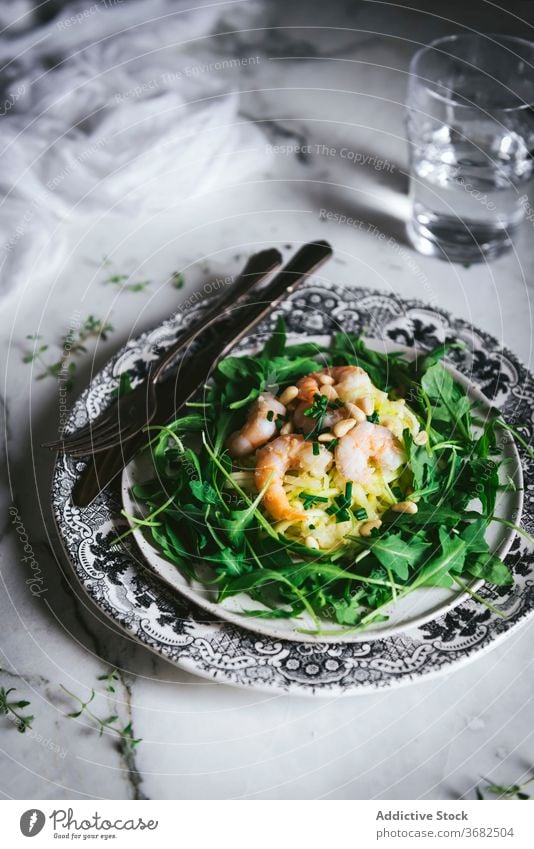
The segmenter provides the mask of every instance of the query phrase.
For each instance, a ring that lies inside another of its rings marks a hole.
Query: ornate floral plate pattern
[[[72,505],[71,491],[85,464],[67,456],[59,456],[54,470],[52,500],[60,539],[79,582],[98,607],[133,637],[187,671],[229,684],[303,695],[349,694],[410,682],[429,674],[448,671],[491,647],[522,623],[534,608],[534,552],[518,535],[506,559],[516,578],[511,588],[485,586],[480,593],[504,614],[505,619],[472,598],[441,617],[401,635],[366,642],[334,644],[275,641],[211,618],[171,592],[144,567],[135,546],[109,545],[123,527],[118,496],[107,490],[86,510]],[[512,353],[503,349],[493,337],[431,306],[371,290],[319,285],[312,280],[258,328],[258,337],[269,336],[278,315],[284,313],[289,332],[304,335],[328,334],[342,328],[425,350],[445,341],[464,341],[465,347],[453,351],[449,360],[491,400],[530,443],[533,425],[534,378]],[[120,374],[127,370],[140,381],[151,358],[171,344],[192,314],[181,313],[154,330],[132,341],[98,374],[73,408],[65,430],[70,433],[98,416],[110,402]],[[534,533],[534,464],[521,449],[525,487],[522,523],[527,532]]]

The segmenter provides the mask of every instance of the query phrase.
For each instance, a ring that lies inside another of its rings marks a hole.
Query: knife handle
[[[162,356],[151,365],[147,379],[153,383],[157,382],[166,368],[179,353],[187,348],[199,334],[208,329],[212,324],[220,319],[233,307],[244,301],[254,289],[272,270],[280,265],[282,261],[282,257],[279,251],[273,248],[261,251],[251,256],[247,262],[243,270],[224,294],[193,329],[184,336],[182,334],[176,343],[164,352]]]
[[[303,246],[280,272],[273,279],[265,288],[262,293],[265,300],[245,305],[243,314],[236,317],[237,329],[233,326],[230,338],[226,341],[223,337],[220,353],[217,356],[214,364],[227,355],[230,350],[249,333],[287,297],[295,292],[298,287],[318,268],[332,256],[333,251],[331,245],[327,241],[320,240]]]

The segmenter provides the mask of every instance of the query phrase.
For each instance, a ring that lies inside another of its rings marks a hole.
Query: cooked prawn
[[[401,443],[391,432],[388,428],[368,422],[359,424],[340,439],[335,449],[335,456],[336,466],[341,475],[347,480],[365,484],[369,483],[376,469],[386,472],[393,472],[401,466],[405,459]]]
[[[344,403],[352,403],[372,388],[372,383],[367,373],[360,367],[348,365],[346,366],[334,366],[305,376],[298,381],[297,386],[299,390],[298,403],[293,416],[295,425],[307,433],[314,429],[315,423],[311,417],[305,415],[305,413],[313,403],[315,396],[323,391],[322,378],[326,377],[331,379],[332,389],[337,397]],[[347,409],[341,406],[327,411],[323,423],[325,429],[331,429],[337,422],[350,415]]]
[[[262,500],[265,508],[275,520],[306,520],[306,514],[291,505],[283,485],[286,472],[291,469],[300,468],[320,477],[332,465],[333,457],[330,451],[320,445],[318,454],[313,454],[313,446],[298,434],[282,435],[266,445],[258,451],[255,473],[255,486],[260,493],[267,486]]]
[[[227,441],[227,447],[230,454],[234,459],[246,456],[265,444],[277,433],[276,418],[285,415],[286,409],[284,405],[270,393],[263,393],[251,406],[244,427],[230,435]]]
[[[351,365],[346,365],[329,368],[325,373],[330,374],[334,379],[334,383],[333,387],[340,399],[344,402],[348,402],[353,403],[374,388],[369,376],[365,370],[360,367]]]

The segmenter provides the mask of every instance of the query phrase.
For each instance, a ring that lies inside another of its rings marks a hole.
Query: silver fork
[[[145,427],[154,417],[157,407],[156,385],[164,371],[177,355],[191,345],[197,337],[246,300],[248,295],[282,262],[282,255],[275,249],[267,249],[251,256],[242,271],[228,291],[190,332],[180,339],[157,360],[152,363],[145,381],[129,393],[118,398],[100,417],[74,433],[62,439],[47,443],[42,446],[77,456],[81,456],[106,450],[119,442],[129,439]]]

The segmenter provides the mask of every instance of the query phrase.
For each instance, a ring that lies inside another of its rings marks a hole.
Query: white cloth
[[[265,148],[259,129],[237,119],[238,97],[230,88],[237,69],[227,60],[207,52],[207,36],[230,7],[233,16],[246,16],[255,10],[248,0],[197,7],[189,0],[87,0],[67,5],[58,17],[41,27],[3,42],[0,54],[10,79],[0,111],[1,166],[0,178],[0,294],[17,285],[29,274],[51,274],[61,261],[65,245],[54,232],[60,221],[76,222],[81,217],[113,209],[119,214],[126,210],[137,225],[141,217],[218,186],[237,181],[264,164]]]

